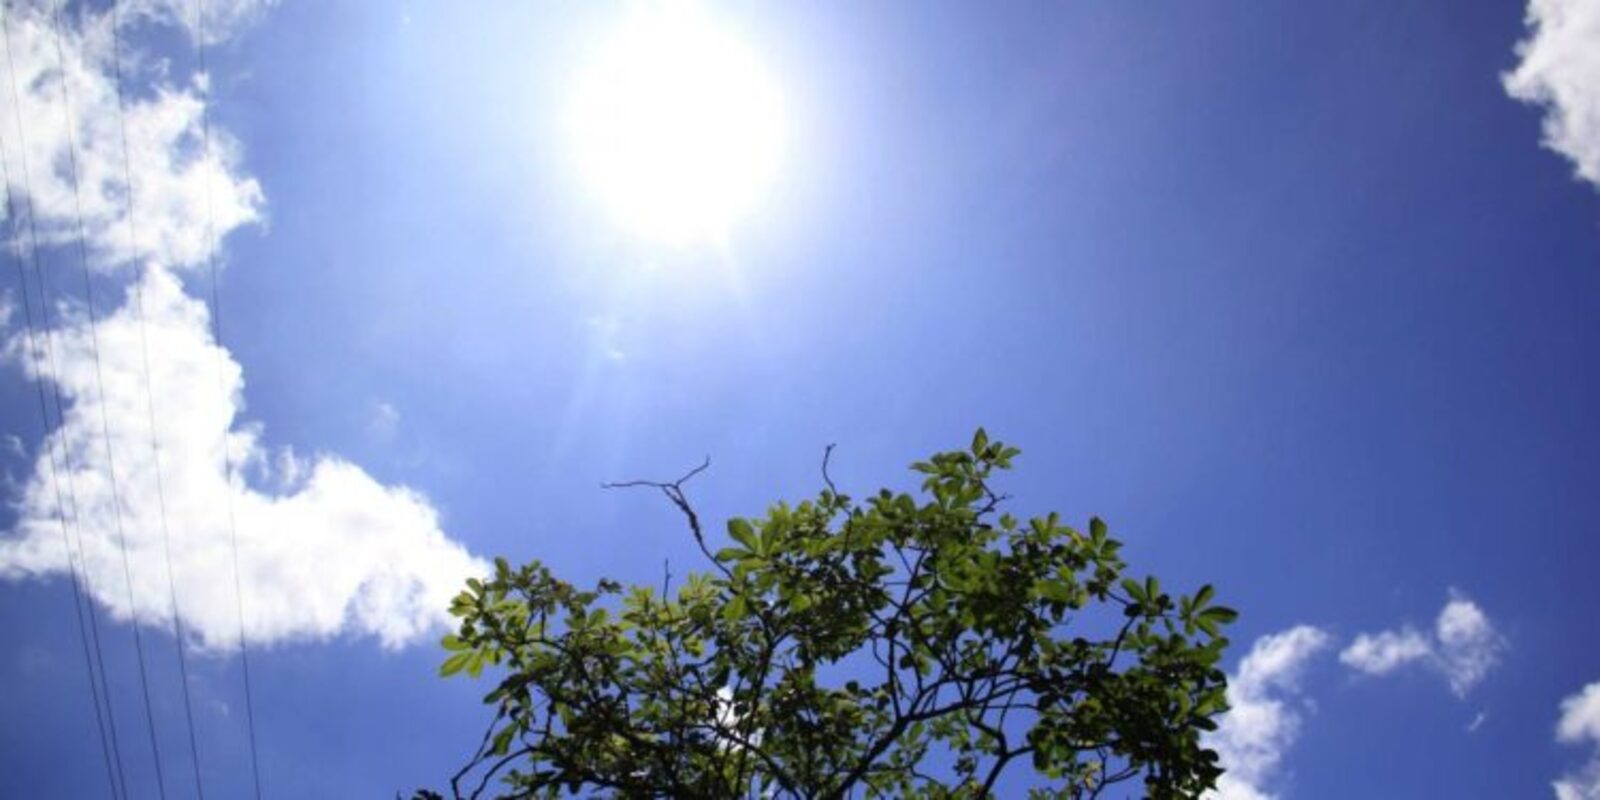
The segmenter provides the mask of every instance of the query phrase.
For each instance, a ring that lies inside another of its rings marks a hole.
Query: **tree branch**
[[[682,487],[688,481],[709,468],[711,462],[708,454],[701,464],[674,481],[667,482],[643,480],[635,480],[620,482],[606,482],[601,484],[601,489],[638,488],[654,488],[660,490],[684,515],[699,548],[708,559],[726,572],[712,555],[705,542],[699,517],[687,499]]]

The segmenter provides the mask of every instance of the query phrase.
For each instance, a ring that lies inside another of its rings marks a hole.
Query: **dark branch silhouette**
[[[1050,514],[1021,521],[999,511],[1009,498],[989,485],[1018,453],[978,431],[969,450],[941,453],[912,467],[924,476],[921,499],[884,490],[859,504],[840,492],[828,471],[834,446],[825,447],[821,467],[824,492],[797,505],[777,504],[762,519],[730,519],[726,546],[713,552],[683,486],[709,467],[710,459],[676,480],[606,483],[605,488],[658,488],[680,512],[714,573],[689,573],[674,590],[670,563],[664,563],[660,592],[604,580],[588,591],[559,580],[538,562],[516,567],[498,559],[493,577],[472,581],[451,606],[461,625],[446,641],[445,675],[494,668],[504,676],[484,700],[497,711],[467,765],[450,780],[455,797],[480,798],[498,779],[505,797],[546,797],[574,791],[621,797],[707,797],[991,796],[1003,773],[1029,763],[1055,797],[1092,798],[1119,783],[1142,779],[1144,795],[1160,798],[1194,797],[1213,787],[1221,771],[1199,737],[1226,706],[1222,628],[1236,613],[1213,603],[1210,586],[1186,597],[1164,593],[1155,578],[1133,580],[1100,519],[1079,531]]]

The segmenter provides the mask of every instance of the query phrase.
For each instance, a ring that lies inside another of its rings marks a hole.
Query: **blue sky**
[[[1401,4],[1044,4],[1034,7],[716,4],[704,13],[759,56],[785,108],[784,158],[763,199],[716,244],[660,245],[619,226],[575,171],[562,117],[586,54],[638,11],[630,5],[221,3],[209,28],[209,96],[198,88],[188,3],[146,0],[126,10],[136,225],[129,240],[103,3],[63,15],[76,138],[65,137],[50,19],[33,5],[7,6],[21,101],[6,92],[0,128],[14,198],[34,200],[53,305],[68,418],[42,428],[15,267],[7,260],[0,414],[7,501],[0,529],[0,784],[55,798],[108,793],[45,456],[62,448],[85,501],[86,574],[99,606],[111,696],[134,795],[156,793],[128,619],[141,619],[163,766],[176,797],[193,790],[158,531],[133,297],[145,297],[156,410],[204,782],[211,796],[243,796],[251,780],[221,497],[238,512],[263,785],[269,796],[384,796],[447,778],[482,729],[481,686],[436,678],[438,601],[486,556],[542,560],[567,577],[652,582],[697,564],[692,542],[659,496],[600,491],[602,480],[675,475],[711,455],[691,497],[714,520],[815,491],[823,446],[838,443],[832,473],[847,490],[910,485],[909,461],[964,442],[978,424],[1025,451],[1007,485],[1019,510],[1106,517],[1135,567],[1180,587],[1212,582],[1242,614],[1230,660],[1242,713],[1219,742],[1238,769],[1226,797],[1487,797],[1600,796],[1600,648],[1594,625],[1600,518],[1600,314],[1600,4],[1591,0]],[[92,357],[97,332],[112,412],[138,580],[129,593],[117,558]],[[86,323],[71,196],[60,156],[79,147],[99,329]],[[225,351],[207,333],[206,219],[220,230]],[[246,477],[229,485],[217,462],[224,431]],[[201,108],[215,141],[197,146]]]

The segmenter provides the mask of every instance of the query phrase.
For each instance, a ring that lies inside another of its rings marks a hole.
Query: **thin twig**
[[[601,483],[601,488],[606,489],[647,487],[659,489],[684,514],[692,533],[703,554],[714,563],[721,566],[713,557],[706,544],[699,518],[684,493],[682,485],[710,467],[711,460],[708,454],[701,464],[674,481],[667,482],[643,480]]]

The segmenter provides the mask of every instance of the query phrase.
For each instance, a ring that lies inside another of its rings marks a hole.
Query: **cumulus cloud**
[[[172,549],[172,567],[184,621],[204,648],[226,648],[237,634],[227,508],[235,511],[248,636],[255,642],[316,638],[351,632],[375,635],[390,647],[410,642],[443,622],[448,602],[467,577],[487,573],[487,566],[445,536],[427,499],[409,490],[381,485],[358,467],[331,455],[305,458],[263,446],[260,429],[238,424],[243,375],[237,362],[209,338],[206,306],[184,294],[175,275],[155,268],[129,290],[144,293],[144,331],[152,353],[150,381],[157,418],[161,480]],[[34,380],[54,380],[69,404],[64,422],[43,445],[34,477],[24,486],[18,525],[0,544],[0,576],[44,575],[68,570],[56,522],[55,495],[45,460],[49,451],[67,454],[60,473],[82,531],[83,565],[92,594],[118,618],[159,625],[170,619],[157,466],[146,409],[140,326],[130,306],[124,306],[98,324],[99,367],[106,394],[100,397],[89,321],[75,312],[52,334],[59,374],[41,375],[23,343],[13,341],[10,352]],[[257,481],[255,487],[223,470],[223,444]],[[125,536],[133,583],[131,601],[122,569],[118,530]],[[100,428],[102,412],[110,425],[110,456]]]
[[[1340,655],[1340,661],[1357,670],[1375,675],[1385,674],[1412,662],[1431,657],[1433,653],[1433,646],[1427,637],[1410,627],[1394,631],[1386,631],[1376,634],[1360,634]]]
[[[1558,742],[1577,745],[1588,744],[1595,748],[1587,764],[1578,772],[1566,775],[1552,784],[1558,800],[1594,800],[1600,797],[1600,680],[1587,685],[1578,693],[1564,699],[1560,706],[1561,714],[1555,731]]]
[[[1510,97],[1544,107],[1543,145],[1571,159],[1579,176],[1600,188],[1600,0],[1530,0],[1525,17],[1530,35],[1516,46],[1520,61],[1515,69],[1501,77]]]
[[[1441,611],[1436,623],[1435,634],[1439,644],[1439,665],[1449,681],[1452,689],[1458,696],[1462,696],[1485,678],[1496,665],[1505,646],[1503,639],[1479,607],[1464,597],[1457,595],[1452,598]]]
[[[76,144],[86,237],[95,268],[123,284],[127,293],[93,325],[82,307],[64,301],[56,305],[54,328],[33,339],[12,328],[0,335],[0,358],[30,380],[54,383],[64,402],[64,414],[32,457],[31,469],[10,497],[18,521],[0,536],[0,579],[62,575],[76,562],[89,592],[114,618],[165,627],[171,619],[167,550],[180,613],[196,647],[220,651],[235,645],[238,631],[231,540],[235,520],[246,633],[256,644],[316,639],[344,634],[371,635],[390,647],[411,642],[442,625],[449,599],[465,579],[488,568],[445,534],[428,499],[409,489],[381,484],[356,465],[333,455],[302,456],[264,443],[262,427],[243,420],[242,366],[211,337],[206,304],[185,294],[181,273],[205,263],[208,250],[208,195],[217,236],[260,220],[264,201],[257,181],[241,173],[236,143],[214,128],[212,148],[203,144],[204,76],[173,84],[147,55],[123,49],[132,82],[127,113],[137,237],[130,242],[109,18],[89,10],[64,15],[59,59],[50,7],[7,8],[19,99],[0,91],[0,145],[5,148],[11,192],[32,208],[45,248],[75,243],[78,206],[71,187],[70,156]],[[128,7],[125,24],[180,23],[178,3],[149,0]],[[222,36],[263,4],[235,0],[205,35]],[[58,515],[64,513],[82,546],[71,555],[63,550]],[[73,102],[70,122],[61,103],[63,80]],[[238,469],[224,469],[226,451]]]
[[[1231,708],[1220,718],[1218,729],[1207,736],[1206,745],[1218,752],[1225,773],[1212,797],[1216,800],[1265,800],[1274,796],[1262,788],[1274,778],[1283,756],[1299,735],[1302,714],[1295,701],[1300,692],[1299,681],[1307,663],[1331,643],[1327,633],[1313,626],[1303,625],[1258,639],[1229,680],[1228,699]]]
[[[201,75],[181,84],[171,82],[125,46],[123,56],[125,73],[154,75],[140,91],[127,91],[124,116],[119,118],[109,15],[83,15],[78,26],[67,25],[70,16],[63,14],[58,27],[50,10],[19,6],[9,9],[9,46],[15,70],[2,90],[4,139],[14,192],[27,193],[43,244],[75,243],[80,209],[89,252],[96,266],[108,270],[134,261],[155,260],[180,268],[204,266],[209,249],[208,213],[217,235],[262,220],[264,197],[258,181],[238,172],[239,146],[225,131],[213,127],[209,149],[202,134],[206,79]],[[125,119],[136,223],[129,229],[121,121]],[[75,156],[79,190],[74,194],[71,167]],[[63,88],[72,105],[70,122],[63,99]]]
[[[1339,654],[1340,661],[1356,671],[1375,676],[1384,675],[1411,664],[1425,665],[1441,674],[1458,697],[1463,697],[1487,676],[1498,663],[1505,648],[1505,641],[1479,606],[1460,593],[1454,592],[1437,617],[1431,636],[1408,626],[1372,634],[1362,633]]]

